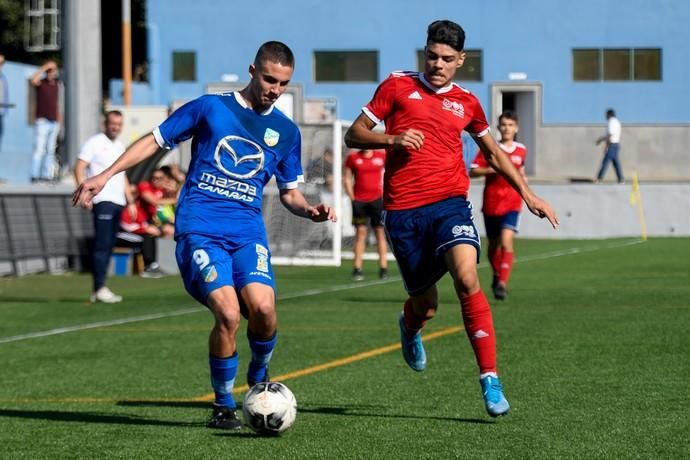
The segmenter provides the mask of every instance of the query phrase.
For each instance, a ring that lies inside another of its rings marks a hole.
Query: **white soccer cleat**
[[[104,286],[90,296],[91,303],[95,303],[99,302],[111,304],[120,302],[124,299],[120,296],[115,294],[106,287]]]

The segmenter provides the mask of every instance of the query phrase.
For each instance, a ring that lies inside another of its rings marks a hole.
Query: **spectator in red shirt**
[[[520,213],[522,209],[522,199],[519,193],[493,168],[489,164],[480,150],[473,163],[470,173],[472,177],[485,177],[485,187],[483,193],[483,204],[482,211],[489,243],[488,256],[493,272],[492,290],[496,299],[503,300],[507,297],[507,284],[512,268],[514,256],[514,236],[518,231]],[[498,144],[503,155],[507,157],[527,182],[524,172],[524,165],[527,151],[524,145],[514,140],[519,128],[517,115],[511,111],[505,111],[499,118],[498,128],[501,138]]]
[[[57,165],[55,157],[58,137],[60,129],[61,119],[59,99],[60,95],[60,82],[58,78],[58,67],[54,61],[48,60],[32,75],[30,80],[36,91],[36,128],[35,149],[33,154],[32,173],[32,182],[41,181],[51,181],[57,179]]]
[[[387,243],[381,217],[383,206],[383,180],[385,160],[385,150],[368,150],[364,149],[355,151],[349,154],[345,163],[343,178],[345,190],[352,203],[352,221],[356,230],[354,247],[353,278],[356,282],[364,279],[362,268],[367,236],[367,223],[371,224],[375,234],[377,244],[379,260],[379,278],[384,279],[388,277],[387,264]]]

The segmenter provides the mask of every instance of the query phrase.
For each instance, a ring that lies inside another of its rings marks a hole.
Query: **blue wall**
[[[353,0],[336,2],[311,0],[265,0],[261,2],[208,0],[149,0],[148,7],[151,90],[154,104],[168,104],[171,100],[193,98],[203,93],[206,83],[220,81],[222,74],[238,74],[241,82],[248,79],[247,69],[260,43],[269,40],[285,41],[296,54],[297,64],[293,82],[304,84],[306,97],[338,97],[340,118],[354,119],[375,90],[375,83],[350,83],[326,84],[313,82],[313,50],[379,50],[379,80],[395,69],[416,69],[416,50],[424,46],[426,26],[435,19],[446,18],[461,23],[467,34],[466,47],[483,50],[483,82],[465,85],[488,107],[489,83],[507,81],[509,72],[525,72],[529,81],[543,84],[543,119],[545,123],[582,123],[601,122],[606,107],[615,107],[620,117],[628,123],[669,123],[689,121],[690,91],[687,83],[690,79],[690,2],[682,0],[494,0],[487,2],[448,0]],[[612,48],[652,47],[662,49],[662,82],[573,82],[572,77],[572,47]],[[171,56],[173,50],[196,50],[198,82],[171,83]]]
[[[0,151],[0,178],[15,183],[28,183],[31,175],[31,157],[33,150],[33,140],[34,134],[33,125],[28,125],[29,79],[37,67],[11,62],[6,62],[3,68],[3,72],[7,78],[9,89],[9,102],[15,104],[14,108],[9,109],[7,114],[4,118],[4,129]]]

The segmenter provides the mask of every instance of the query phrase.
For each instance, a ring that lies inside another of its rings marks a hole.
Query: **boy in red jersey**
[[[479,151],[472,165],[470,173],[471,177],[477,177],[486,176],[483,194],[483,204],[482,211],[489,243],[488,256],[493,272],[492,290],[496,299],[504,300],[508,294],[506,288],[512,268],[514,255],[513,238],[518,231],[519,221],[519,215],[522,209],[522,199],[518,192],[501,176],[489,165],[481,151]],[[501,136],[499,146],[503,154],[509,158],[512,163],[524,178],[524,165],[527,151],[524,145],[514,141],[518,128],[518,117],[513,111],[505,111],[499,118],[498,128]]]
[[[364,279],[362,268],[367,235],[367,223],[370,222],[375,234],[379,258],[379,278],[384,279],[388,278],[387,263],[387,245],[381,217],[381,212],[383,208],[383,178],[386,152],[382,150],[358,150],[349,154],[345,161],[343,179],[345,191],[352,202],[352,221],[356,229],[354,249],[353,272],[353,279],[358,282]]]
[[[396,72],[379,85],[371,102],[365,106],[346,134],[345,143],[352,148],[387,148],[384,182],[384,203],[383,222],[399,266],[408,296],[399,319],[403,357],[414,371],[423,371],[426,366],[426,356],[421,338],[421,331],[425,323],[434,316],[438,306],[436,283],[446,272],[450,271],[461,307],[464,322],[480,371],[480,382],[487,412],[494,417],[506,414],[510,408],[497,375],[495,334],[489,303],[481,290],[477,274],[480,241],[472,219],[471,205],[466,199],[470,180],[463,162],[461,134],[464,129],[474,136],[488,163],[518,191],[530,210],[539,217],[546,217],[555,228],[559,222],[550,205],[533,194],[521,176],[490,135],[484,113],[476,96],[452,82],[456,70],[464,64],[464,30],[455,22],[440,20],[428,26],[424,73]],[[372,129],[380,122],[385,122],[385,133],[377,132]]]

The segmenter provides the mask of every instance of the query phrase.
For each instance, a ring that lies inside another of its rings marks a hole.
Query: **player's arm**
[[[497,172],[491,167],[486,166],[488,167],[475,166],[473,165],[470,170],[470,177],[481,177],[486,176],[490,174],[494,174]]]
[[[100,192],[107,182],[112,176],[129,168],[139,163],[152,155],[157,151],[159,147],[152,132],[139,140],[129,148],[110,166],[101,173],[82,182],[77,188],[73,194],[72,199],[73,206],[79,206],[91,208],[93,197]]]
[[[365,113],[361,113],[348,130],[345,135],[345,142],[348,147],[353,148],[365,149],[396,148],[402,147],[412,150],[417,150],[421,148],[425,137],[421,131],[413,129],[409,129],[399,134],[394,135],[381,132],[372,131],[377,123],[369,118]]]
[[[281,202],[291,213],[300,217],[308,218],[315,222],[322,222],[328,220],[335,222],[337,218],[333,209],[329,206],[322,203],[315,206],[310,205],[302,193],[296,188],[280,189],[280,198]]]
[[[74,176],[77,187],[82,183],[83,183],[86,178],[86,169],[89,163],[82,159],[78,159],[75,165],[74,170]]]
[[[485,135],[475,138],[475,139],[487,162],[497,173],[501,174],[520,195],[531,212],[541,218],[547,218],[554,228],[557,228],[559,223],[557,216],[549,204],[534,194],[527,184],[520,173],[511,162],[507,155],[501,154],[500,148],[494,139],[489,135]]]

